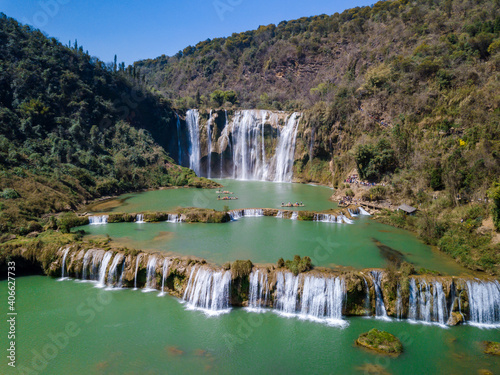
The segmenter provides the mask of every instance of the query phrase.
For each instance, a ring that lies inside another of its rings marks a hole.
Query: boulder
[[[496,342],[489,341],[485,341],[483,342],[484,348],[484,353],[493,355],[500,356],[500,343]]]
[[[455,326],[463,323],[464,319],[462,314],[458,312],[452,312],[446,324],[450,326]]]
[[[403,351],[403,347],[399,339],[393,335],[387,332],[378,330],[374,328],[368,332],[360,335],[356,341],[357,345],[377,352],[386,355],[399,356]]]

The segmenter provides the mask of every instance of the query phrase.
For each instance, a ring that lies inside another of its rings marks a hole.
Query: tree
[[[493,221],[498,232],[499,230],[500,232],[500,182],[496,182],[489,191],[488,194],[490,198],[493,201],[492,210]]]

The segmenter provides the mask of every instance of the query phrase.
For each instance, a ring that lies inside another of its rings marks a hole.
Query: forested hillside
[[[414,219],[399,217],[388,218],[387,222],[417,231],[427,243],[434,244],[468,266],[498,271],[500,244],[482,222],[488,217],[489,205],[484,203],[487,196],[498,197],[498,192],[492,187],[500,175],[500,4],[498,0],[438,0],[418,1],[396,0],[378,2],[371,7],[353,8],[340,14],[315,16],[266,26],[226,38],[207,40],[186,48],[174,56],[141,61],[135,64],[147,84],[173,100],[178,107],[261,108],[302,111],[304,115],[297,141],[293,176],[301,181],[316,181],[333,184],[339,196],[353,193],[343,180],[354,170],[366,180],[384,182],[385,187],[377,187],[363,197],[368,200],[402,202],[420,207],[421,213]]]
[[[77,204],[92,198],[150,187],[201,183],[190,170],[177,167],[161,146],[163,138],[168,137],[166,130],[176,117],[167,101],[152,95],[125,71],[114,66],[108,66],[86,53],[76,45],[69,47],[2,14],[0,22],[0,232],[13,231],[24,233],[40,228],[39,216],[45,213],[75,208]]]

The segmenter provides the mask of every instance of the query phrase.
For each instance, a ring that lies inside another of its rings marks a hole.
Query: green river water
[[[210,317],[199,311],[190,311],[177,299],[170,296],[158,297],[158,292],[145,293],[126,289],[110,291],[96,288],[94,284],[74,281],[60,281],[40,276],[17,278],[16,287],[17,330],[16,335],[17,369],[8,368],[5,353],[0,368],[0,374],[196,374],[201,373],[220,374],[476,374],[483,368],[498,374],[500,367],[500,358],[483,354],[480,342],[484,340],[500,341],[500,329],[481,329],[467,325],[448,328],[433,325],[411,324],[406,321],[384,321],[371,318],[344,318],[348,324],[343,328],[292,318],[285,318],[273,312],[253,313],[237,307],[227,314]],[[402,252],[414,265],[452,274],[459,274],[465,271],[449,259],[426,246],[409,233],[377,223],[367,218],[359,218],[353,225],[293,221],[268,217],[257,217],[224,224],[123,223],[81,227],[91,235],[109,235],[117,242],[140,248],[202,257],[217,263],[239,259],[250,259],[254,262],[275,262],[279,257],[290,258],[297,254],[310,256],[316,265],[335,265],[359,267],[383,267],[385,262],[372,238]],[[216,192],[193,189],[166,190],[129,195],[114,212],[137,212],[149,210],[166,210],[178,206],[195,206],[221,209],[227,204],[230,208],[277,207],[283,201],[303,201],[309,210],[322,210],[336,207],[327,200],[332,190],[315,186],[223,180],[225,188],[235,192],[241,199],[237,201],[223,202],[215,200]],[[406,351],[398,358],[383,357],[355,347],[354,342],[359,334],[375,327],[399,336]],[[7,313],[7,282],[2,280],[0,289],[1,311],[5,318]],[[1,349],[8,349],[7,326],[4,322]],[[375,368],[380,372],[368,372]]]
[[[307,374],[368,374],[363,366],[378,365],[388,374],[476,374],[479,369],[488,369],[494,372],[500,370],[500,359],[482,354],[480,342],[484,340],[499,340],[499,330],[482,330],[468,325],[444,329],[434,325],[413,324],[403,321],[382,321],[370,318],[350,318],[346,328],[332,327],[295,318],[284,318],[272,312],[262,313],[250,313],[243,309],[234,309],[228,314],[210,318],[198,311],[186,311],[178,300],[168,295],[160,298],[156,292],[146,293],[130,290],[107,291],[95,288],[94,284],[69,281],[60,282],[46,277],[37,276],[20,278],[17,282],[17,372],[7,367],[5,356],[0,367],[0,374],[28,374],[28,368],[39,374],[131,374]],[[405,351],[399,358],[387,358],[356,348],[354,342],[358,335],[374,327],[393,333],[403,341]],[[6,301],[6,282],[0,282],[1,300]],[[7,348],[6,333],[2,337],[3,348]],[[2,304],[2,311],[5,317],[6,304]]]

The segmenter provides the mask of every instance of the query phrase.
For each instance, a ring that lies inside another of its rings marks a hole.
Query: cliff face
[[[421,275],[407,275],[375,269],[345,272],[326,269],[315,269],[295,275],[286,269],[274,265],[257,266],[248,261],[239,261],[220,267],[208,264],[204,260],[165,256],[160,253],[130,252],[88,248],[73,245],[62,248],[40,249],[35,252],[20,248],[11,249],[8,255],[10,260],[29,265],[26,269],[51,276],[93,280],[104,287],[127,287],[156,289],[184,299],[195,307],[216,311],[233,306],[244,306],[252,308],[271,308],[288,313],[318,317],[324,319],[339,319],[343,316],[365,316],[390,317],[454,325],[462,320],[474,323],[497,324],[500,320],[500,285],[497,280]],[[4,260],[0,268],[7,266]]]

